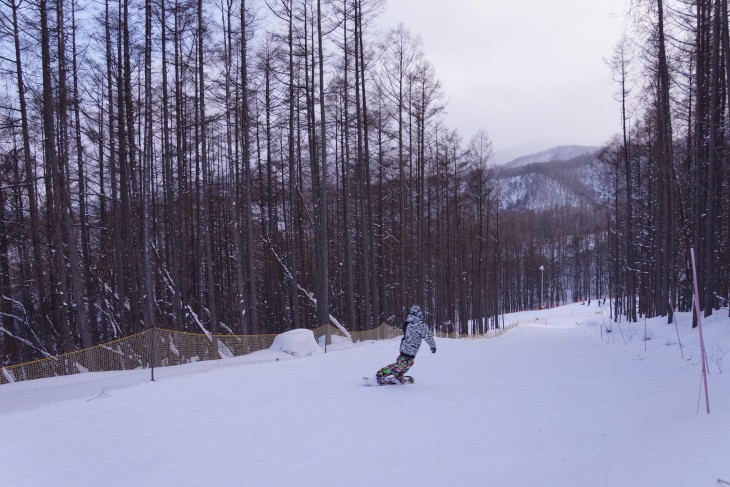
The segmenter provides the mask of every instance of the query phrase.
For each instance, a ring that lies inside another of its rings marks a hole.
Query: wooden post
[[[682,357],[683,358],[684,358],[683,349],[680,336],[678,329],[676,314],[674,313],[674,309],[673,304],[671,298],[669,300],[669,304],[670,308],[672,311],[674,319],[673,319],[675,326],[676,334],[677,332],[679,346]]]

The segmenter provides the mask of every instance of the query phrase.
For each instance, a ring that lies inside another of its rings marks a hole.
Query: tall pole
[[[540,309],[544,309],[543,303],[543,299],[544,279],[544,266],[542,265],[538,268],[541,272],[541,284],[540,305]]]
[[[695,294],[694,298],[695,304],[695,309],[697,317],[701,349],[702,367],[702,376],[704,385],[707,414],[710,414],[709,395],[707,381],[707,364],[705,347],[702,330],[700,306],[699,291],[697,280],[697,276],[695,260],[695,252],[693,246],[691,249],[691,257],[693,272]]]

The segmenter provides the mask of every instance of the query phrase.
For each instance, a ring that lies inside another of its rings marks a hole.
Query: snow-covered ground
[[[411,373],[417,379],[415,385],[368,387],[360,378],[395,360],[399,340],[330,346],[327,353],[312,353],[311,343],[306,343],[304,357],[294,358],[291,345],[213,364],[185,366],[160,371],[157,382],[139,382],[136,372],[93,374],[36,381],[32,388],[21,383],[0,386],[0,485],[16,487],[55,486],[378,486],[553,486],[557,487],[614,486],[709,487],[730,481],[730,352],[730,323],[726,309],[702,323],[709,360],[710,415],[705,413],[698,334],[687,313],[677,316],[684,354],[682,358],[675,327],[658,318],[647,322],[648,341],[644,340],[644,322],[612,327],[605,310],[592,303],[508,316],[506,322],[519,321],[521,326],[497,338],[462,340],[437,339],[438,351],[434,356],[422,347]]]

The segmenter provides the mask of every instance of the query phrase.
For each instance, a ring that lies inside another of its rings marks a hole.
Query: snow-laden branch
[[[286,276],[293,282],[295,281],[291,273],[286,265],[277,253],[273,247],[269,243],[269,248],[274,256],[281,266]],[[348,338],[352,340],[350,333],[345,328],[332,314],[328,314],[330,322],[336,327]],[[297,281],[296,281],[298,289],[316,306],[317,305],[317,301],[314,295],[306,289]]]
[[[158,263],[158,268],[163,278],[168,289],[174,296],[178,296],[174,281],[164,266],[161,260],[157,249],[155,245],[151,245]],[[210,341],[214,341],[211,332],[207,330],[202,322],[189,304],[185,304],[185,308],[193,319],[193,320]]]
[[[0,333],[8,335],[8,336],[17,340],[30,347],[38,352],[47,358],[53,357],[46,350],[39,348],[32,343],[28,340],[21,337],[15,335],[5,328],[0,325]],[[9,314],[0,312],[0,315],[5,316],[11,317],[17,319],[19,317]]]
[[[20,302],[7,296],[3,295],[0,297],[10,302],[16,307],[20,309],[27,318],[23,318],[13,314],[9,314],[4,312],[0,312],[0,316],[6,316],[16,320],[26,326],[40,348],[30,341],[21,337],[15,335],[3,327],[0,327],[0,333],[4,333],[30,347],[46,357],[51,357],[52,355],[45,349],[39,336],[35,332],[28,322],[27,317],[27,312],[24,305]]]

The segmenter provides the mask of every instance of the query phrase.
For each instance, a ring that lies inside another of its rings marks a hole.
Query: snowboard
[[[416,380],[411,376],[404,376],[406,382],[400,382],[396,379],[390,376],[389,379],[386,383],[382,384],[378,383],[376,378],[364,376],[363,379],[366,383],[366,384],[374,387],[377,386],[394,385],[398,385],[413,384]]]

